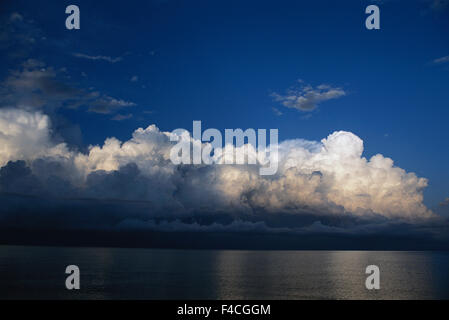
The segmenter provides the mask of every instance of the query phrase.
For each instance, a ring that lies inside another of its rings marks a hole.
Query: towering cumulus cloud
[[[50,141],[50,121],[48,117],[39,112],[32,113],[18,109],[0,109],[0,166],[4,166],[8,161],[19,160],[32,160],[44,156],[66,155],[67,151],[64,144],[56,145]]]
[[[149,206],[147,214],[184,215],[190,212],[223,212],[238,215],[276,214],[330,216],[340,217],[345,216],[365,218],[376,217],[412,221],[432,217],[433,213],[424,206],[422,192],[427,184],[426,180],[395,166],[391,159],[378,154],[369,159],[363,157],[363,141],[353,133],[343,131],[335,132],[319,142],[308,141],[300,139],[283,141],[279,146],[279,170],[275,176],[260,176],[257,165],[174,165],[170,160],[170,150],[173,144],[170,140],[168,132],[162,132],[154,125],[137,129],[130,140],[122,142],[114,138],[107,139],[102,146],[92,146],[87,153],[69,150],[65,144],[52,142],[50,119],[41,113],[12,109],[0,109],[0,190],[3,194],[13,192],[20,195],[54,198],[113,199],[117,201],[142,202]]]

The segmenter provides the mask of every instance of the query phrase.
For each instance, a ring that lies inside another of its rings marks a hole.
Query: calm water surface
[[[132,249],[110,248],[73,248],[0,246],[0,299],[216,299],[449,299],[449,252],[332,251],[249,251]],[[381,290],[369,292],[365,287],[365,267],[371,264],[379,265],[381,272]],[[71,264],[79,266],[81,273],[81,289],[77,291],[65,290],[65,267]]]

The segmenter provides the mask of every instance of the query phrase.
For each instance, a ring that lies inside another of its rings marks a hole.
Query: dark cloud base
[[[16,229],[0,229],[0,244],[5,245],[61,246],[110,247],[155,248],[190,249],[216,249],[239,250],[392,250],[449,250],[449,242],[421,237],[376,235],[366,236],[334,235],[324,235],[320,234],[308,235],[254,233],[219,233],[197,232],[167,232],[145,231],[115,231],[50,229],[46,230]]]
[[[66,168],[55,162],[37,159],[28,166],[25,161],[10,162],[0,169],[0,244],[41,245],[138,247],[206,249],[339,250],[449,250],[449,222],[447,218],[430,219],[420,222],[408,222],[367,213],[363,216],[317,212],[311,208],[298,208],[296,213],[267,211],[254,205],[249,212],[211,206],[202,209],[183,201],[185,192],[190,187],[179,184],[172,195],[172,202],[183,205],[170,209],[166,206],[160,206],[157,198],[158,190],[153,180],[142,175],[136,164],[129,164],[116,171],[94,171],[87,178],[87,182],[83,188],[75,187],[66,178]]]
[[[191,212],[181,216],[167,212],[151,212],[151,206],[144,202],[126,202],[111,200],[73,199],[69,200],[44,198],[2,193],[0,197],[0,244],[6,245],[83,246],[200,249],[273,250],[449,250],[449,224],[447,220],[422,224],[411,224],[388,221],[370,220],[362,221],[358,218],[308,215],[274,214],[263,213],[244,215],[240,213],[211,212]]]

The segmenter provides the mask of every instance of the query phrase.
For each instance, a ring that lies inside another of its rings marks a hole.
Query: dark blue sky
[[[425,192],[425,203],[431,207],[449,197],[449,59],[440,59],[449,56],[449,12],[443,1],[244,1],[26,1],[5,1],[1,6],[1,19],[8,19],[14,11],[23,16],[23,30],[14,30],[33,37],[34,43],[22,48],[19,40],[1,52],[1,78],[29,58],[37,59],[58,70],[66,68],[58,75],[73,87],[95,91],[133,104],[111,113],[86,112],[87,106],[71,109],[62,109],[58,112],[80,127],[84,144],[100,144],[110,135],[126,140],[136,128],[155,123],[163,130],[171,131],[177,127],[191,130],[192,120],[201,120],[206,128],[278,128],[281,140],[296,138],[319,140],[337,130],[351,131],[364,140],[366,158],[378,153],[392,158],[399,167],[429,179],[429,186]],[[272,97],[274,93],[284,95],[287,89],[297,84],[299,79],[314,87],[324,84],[343,90],[346,95],[320,103],[312,113],[288,108]],[[81,12],[81,30],[65,30],[65,7],[70,4],[79,5]],[[365,29],[365,7],[373,2],[380,6],[381,30]]]

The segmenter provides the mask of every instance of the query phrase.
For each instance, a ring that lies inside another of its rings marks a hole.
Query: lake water
[[[108,248],[33,247],[13,246],[0,246],[0,299],[236,299],[449,299],[449,252],[336,251],[238,251],[216,250],[176,250]],[[65,287],[65,267],[72,264],[77,265],[81,272],[81,289],[69,291]],[[379,266],[381,289],[369,291],[365,287],[365,267],[372,264]]]

